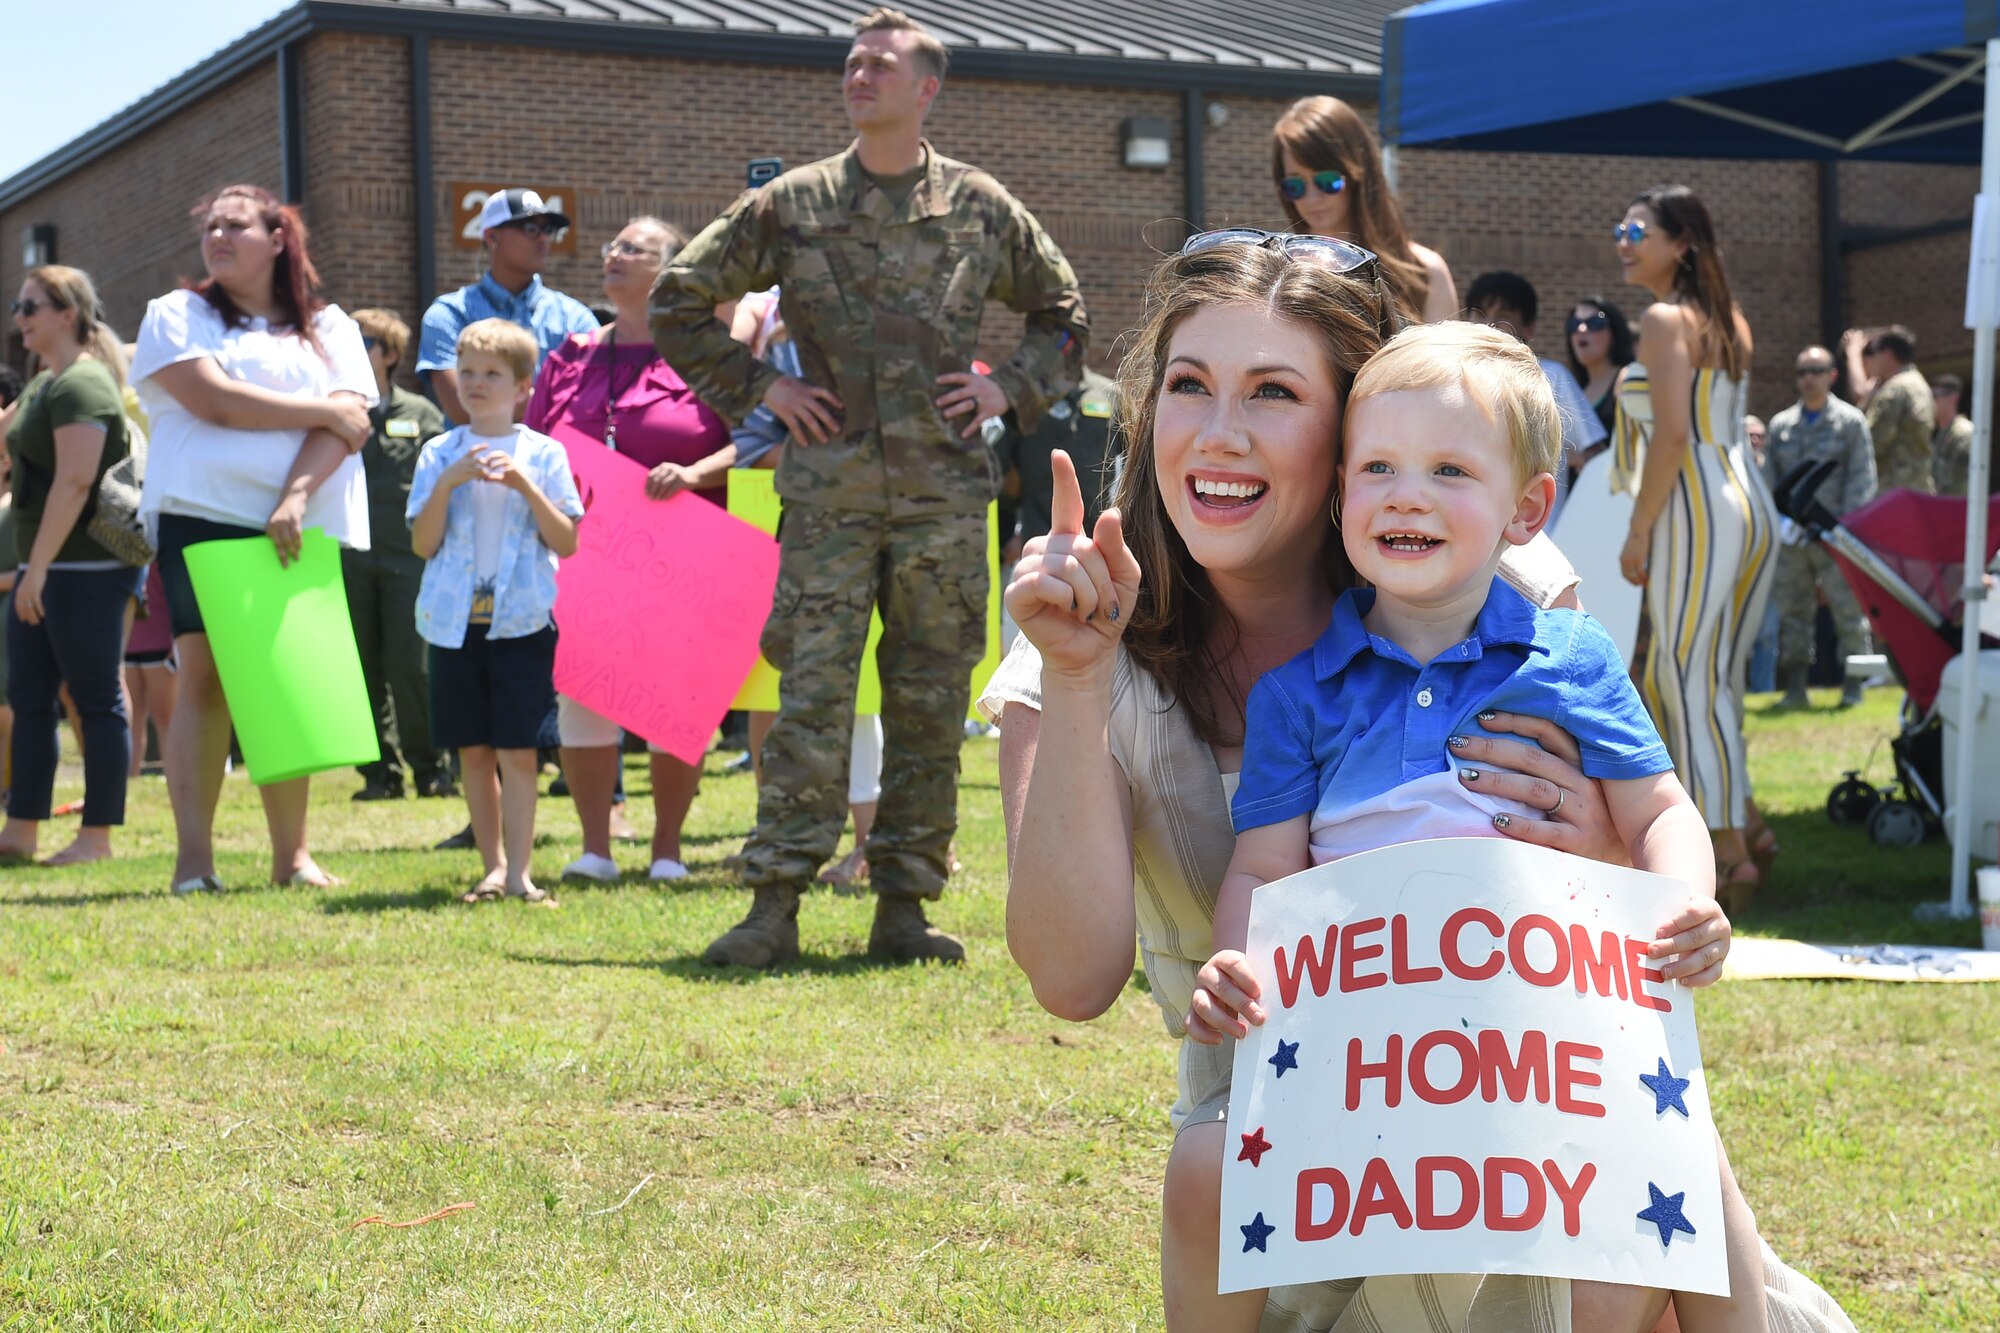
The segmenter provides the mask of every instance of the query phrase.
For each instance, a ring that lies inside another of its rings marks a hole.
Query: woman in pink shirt
[[[663,264],[686,240],[660,218],[638,217],[603,248],[604,290],[617,313],[614,322],[592,333],[576,334],[550,354],[540,370],[525,424],[545,433],[560,425],[597,440],[649,468],[646,494],[660,501],[686,489],[718,505],[726,504],[726,478],[735,454],[727,424],[706,406],[655,350],[647,310],[650,289]],[[583,830],[584,854],[564,869],[564,876],[610,882],[620,874],[611,857],[610,815],[619,762],[619,728],[609,719],[560,694],[558,708],[563,767]],[[649,746],[655,817],[650,878],[661,882],[685,877],[679,835],[699,782],[699,769]]]

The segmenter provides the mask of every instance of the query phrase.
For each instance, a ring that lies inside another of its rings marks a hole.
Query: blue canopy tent
[[[1384,26],[1381,125],[1387,147],[1693,157],[1887,160],[1982,165],[1967,308],[1975,339],[1975,439],[1968,490],[1987,494],[1995,365],[1994,332],[2000,301],[2000,82],[2000,0],[1691,0],[1646,14],[1612,0],[1435,0],[1392,15]],[[1960,744],[1954,777],[1952,915],[1968,915],[1974,745]],[[1969,505],[1964,652],[1976,655],[1987,507]],[[1962,719],[1977,717],[1977,672],[1966,671]]]

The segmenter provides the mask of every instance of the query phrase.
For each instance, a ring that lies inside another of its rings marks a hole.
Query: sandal
[[[1780,851],[1780,845],[1775,833],[1754,806],[1746,805],[1747,816],[1745,839],[1750,858],[1755,863],[1761,877],[1768,877],[1774,861]]]
[[[212,892],[219,893],[225,891],[217,876],[211,874],[191,878],[171,885],[171,893],[175,896],[188,896],[201,892]]]
[[[1716,870],[1717,899],[1733,924],[1746,911],[1762,883],[1762,876],[1754,860],[1747,858],[1730,863],[1718,860]]]
[[[859,893],[859,886],[869,879],[869,869],[864,850],[856,847],[839,861],[823,869],[817,877],[818,882],[832,886],[837,890],[850,893]]]
[[[545,890],[537,886],[530,884],[518,892],[510,886],[504,889],[504,896],[531,904],[554,907],[560,904]]]
[[[460,902],[469,905],[499,901],[504,895],[504,885],[498,882],[483,880],[470,890],[460,896]]]

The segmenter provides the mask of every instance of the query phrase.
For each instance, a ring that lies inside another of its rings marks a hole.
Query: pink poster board
[[[564,445],[586,510],[576,554],[560,564],[555,617],[560,631],[554,675],[556,689],[690,764],[698,764],[739,687],[758,659],[758,637],[770,609],[778,568],[778,546],[770,537],[697,496],[684,492],[662,502],[645,497],[646,468],[578,432],[559,426],[549,433]]]

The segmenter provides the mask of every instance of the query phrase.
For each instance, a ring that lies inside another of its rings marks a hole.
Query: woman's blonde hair
[[[128,365],[123,342],[105,321],[97,293],[89,276],[82,270],[65,265],[47,264],[28,269],[23,277],[41,288],[58,308],[75,311],[75,337],[79,345],[107,368],[121,389],[126,383]]]
[[[1561,455],[1562,423],[1546,374],[1532,352],[1515,337],[1492,327],[1459,321],[1409,327],[1388,342],[1360,371],[1347,398],[1347,414],[1370,397],[1398,391],[1460,388],[1491,420],[1505,428],[1521,482],[1543,473],[1553,474]]]
[[[1237,645],[1238,630],[1174,525],[1164,501],[1152,447],[1157,407],[1175,331],[1193,313],[1211,306],[1241,304],[1259,307],[1269,319],[1293,322],[1316,335],[1339,393],[1345,396],[1356,372],[1383,343],[1382,329],[1393,321],[1384,290],[1369,274],[1340,274],[1327,265],[1252,243],[1230,243],[1163,259],[1149,280],[1144,318],[1120,369],[1126,461],[1117,495],[1126,539],[1143,572],[1142,583],[1123,642],[1135,662],[1154,676],[1185,711],[1196,733],[1209,744],[1227,740],[1207,687]],[[1319,571],[1336,592],[1352,584],[1353,571],[1330,522]],[[1338,451],[1337,433],[1325,443],[1330,453]]]
[[[1272,166],[1274,188],[1286,175],[1283,159],[1285,149],[1309,172],[1338,171],[1346,178],[1351,235],[1345,238],[1378,254],[1385,280],[1408,320],[1421,319],[1430,286],[1430,276],[1416,255],[1398,203],[1387,182],[1379,150],[1365,122],[1346,101],[1330,96],[1312,96],[1295,101],[1276,123],[1273,133]],[[1280,199],[1294,232],[1310,231],[1295,204],[1280,191]]]

